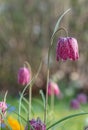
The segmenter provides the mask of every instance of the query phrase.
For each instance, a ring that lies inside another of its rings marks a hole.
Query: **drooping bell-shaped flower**
[[[18,83],[22,85],[27,85],[29,82],[31,78],[31,73],[28,68],[24,67],[22,67],[19,69],[18,76]]]
[[[5,102],[1,101],[0,104],[0,112],[1,110],[0,118],[0,122],[2,122],[3,121],[3,117],[7,116],[6,115],[7,104]]]
[[[76,39],[72,37],[63,37],[59,38],[56,49],[56,60],[59,61],[60,59],[65,60],[69,59],[72,60],[77,60],[79,57],[78,44]]]
[[[60,91],[58,84],[54,83],[56,82],[50,81],[48,84],[48,95],[52,96],[53,94],[57,96],[59,96],[61,92]]]
[[[31,128],[29,129],[32,130],[46,130],[46,125],[39,119],[41,118],[37,118],[37,120],[33,119],[29,121],[29,124]],[[28,130],[28,126],[26,126],[25,130]]]

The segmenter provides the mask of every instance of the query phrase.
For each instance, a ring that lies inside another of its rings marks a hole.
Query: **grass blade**
[[[88,112],[84,112],[86,113],[79,113],[67,116],[56,122],[47,128],[47,130],[48,130],[56,125],[60,123],[62,123],[62,122],[75,117],[88,114]]]

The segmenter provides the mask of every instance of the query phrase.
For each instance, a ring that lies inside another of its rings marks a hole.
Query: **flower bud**
[[[57,84],[54,82],[50,81],[48,84],[48,95],[50,95],[50,96],[54,94],[55,95],[57,96],[61,93],[59,88]]]
[[[72,101],[71,99],[70,106],[72,109],[79,109],[80,108],[80,104],[78,100],[77,99],[73,99]]]
[[[83,104],[87,103],[87,96],[86,95],[81,93],[82,94],[78,94],[77,96],[77,100],[81,103]]]
[[[31,79],[31,74],[28,68],[24,67],[23,67],[19,69],[18,76],[18,83],[22,85],[27,85]]]
[[[77,60],[79,58],[78,45],[77,40],[75,38],[69,37],[62,37],[60,38],[59,38],[56,49],[56,60],[59,61],[60,59],[65,60],[69,59],[72,60]]]

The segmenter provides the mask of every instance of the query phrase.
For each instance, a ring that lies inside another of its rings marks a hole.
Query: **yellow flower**
[[[8,124],[11,128],[13,130],[24,130],[24,127],[21,125],[19,124],[21,123],[17,122],[19,121],[11,117],[9,117],[8,120]]]

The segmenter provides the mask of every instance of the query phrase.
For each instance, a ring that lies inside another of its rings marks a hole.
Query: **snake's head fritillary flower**
[[[46,130],[46,125],[39,119],[41,118],[37,118],[37,120],[33,119],[29,121],[29,126],[30,124],[31,128],[30,130]],[[28,126],[26,126],[25,130],[28,130]]]
[[[18,76],[18,83],[22,85],[27,85],[29,82],[31,78],[31,73],[28,68],[24,67],[22,67],[19,69]]]
[[[64,60],[71,59],[69,60],[74,60],[74,61],[78,59],[79,57],[78,44],[76,39],[71,37],[63,37],[59,38],[56,49],[56,60],[59,61],[60,59]]]
[[[71,99],[70,106],[72,109],[79,109],[80,108],[80,104],[78,100],[77,99],[73,99],[72,101]]]
[[[2,115],[0,113],[0,122],[4,121],[3,120],[3,117],[4,116],[6,116],[6,114],[7,104],[5,102],[1,101],[0,104],[0,110],[3,115],[3,116]]]
[[[60,95],[61,92],[60,91],[59,87],[55,82],[51,81],[48,83],[48,95],[52,96],[53,94],[57,96]]]
[[[82,93],[77,95],[77,99],[80,103],[84,104],[87,103],[87,96],[84,94]]]

